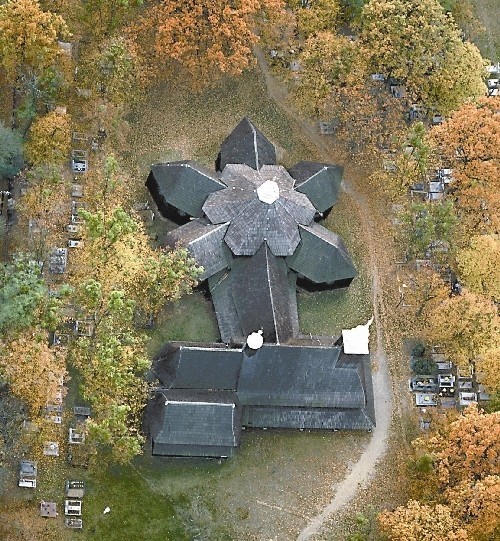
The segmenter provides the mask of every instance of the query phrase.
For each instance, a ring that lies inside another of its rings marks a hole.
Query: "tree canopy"
[[[406,85],[409,93],[416,99],[422,100],[426,105],[435,107],[443,113],[448,113],[456,108],[466,100],[484,95],[486,89],[483,81],[484,73],[484,63],[478,50],[472,43],[463,43],[460,33],[451,16],[445,12],[437,0],[370,0],[364,7],[362,13],[360,39],[373,70],[403,81]]]
[[[149,9],[138,25],[131,26],[131,33],[141,44],[141,38],[147,37],[142,43],[142,53],[146,58],[150,47],[157,65],[161,63],[172,62],[186,70],[193,78],[193,83],[200,86],[206,86],[223,74],[235,75],[243,72],[252,62],[252,47],[258,40],[256,29],[257,22],[270,13],[281,10],[282,4],[281,0],[236,0],[230,4],[223,0],[164,0]]]

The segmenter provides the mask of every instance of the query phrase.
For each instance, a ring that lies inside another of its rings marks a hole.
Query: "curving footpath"
[[[389,431],[392,417],[393,405],[393,392],[388,361],[384,350],[383,329],[380,312],[383,302],[372,230],[369,215],[370,210],[365,197],[358,193],[348,181],[344,180],[342,186],[344,190],[358,208],[362,223],[364,237],[369,252],[370,268],[372,279],[372,297],[374,309],[374,318],[376,333],[376,351],[372,358],[374,368],[373,379],[376,426],[372,432],[372,436],[368,445],[356,463],[352,465],[346,478],[341,482],[332,486],[333,495],[331,500],[317,516],[313,517],[297,537],[297,541],[306,541],[319,534],[323,526],[334,514],[338,512],[356,496],[359,490],[367,486],[373,474],[378,461],[383,457],[387,449]],[[291,107],[286,88],[276,80],[270,72],[268,64],[261,49],[256,46],[255,54],[266,83],[268,95],[292,118],[297,122],[307,138],[315,144],[327,159],[331,153],[313,125],[299,118],[298,111]]]

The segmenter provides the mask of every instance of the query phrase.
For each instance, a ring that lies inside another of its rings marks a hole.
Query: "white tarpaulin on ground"
[[[349,354],[369,354],[369,328],[373,321],[373,317],[364,325],[359,325],[352,329],[342,330],[342,334],[344,350],[344,353]]]

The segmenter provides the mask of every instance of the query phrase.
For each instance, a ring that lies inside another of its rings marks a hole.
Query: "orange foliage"
[[[130,27],[129,32],[142,46],[144,55],[149,57],[157,66],[172,60],[182,66],[200,86],[208,86],[221,74],[238,75],[252,63],[252,46],[259,40],[254,28],[259,17],[264,17],[266,13],[282,10],[282,0],[237,0],[230,4],[223,0],[164,0],[158,5],[151,7],[139,23]],[[151,42],[143,41],[151,38]]]
[[[450,187],[465,231],[479,233],[498,233],[500,226],[500,113],[500,96],[480,99],[477,104],[469,103],[460,108],[444,123],[431,131],[431,139],[440,149],[444,156],[446,163],[452,167],[454,179]]]

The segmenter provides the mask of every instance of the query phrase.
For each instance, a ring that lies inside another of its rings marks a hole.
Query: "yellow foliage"
[[[42,165],[59,165],[70,161],[71,139],[71,120],[69,114],[53,111],[44,116],[37,118],[31,126],[28,140],[25,146],[25,153],[27,158],[33,166]]]
[[[60,389],[60,380],[66,376],[65,361],[64,356],[54,348],[49,348],[48,344],[47,333],[41,330],[32,330],[25,332],[14,340],[3,345],[3,351],[0,357],[0,367],[10,386],[12,393],[24,401],[28,406],[32,416],[38,416],[47,403],[55,403],[57,393]]]
[[[491,391],[500,391],[500,347],[496,347],[488,350],[476,359],[477,379]]]
[[[47,11],[42,10],[37,0],[8,0],[0,6],[0,62],[4,67],[11,82],[15,81],[19,69],[31,69],[39,72],[53,65],[61,54],[57,41],[60,38],[68,37],[69,33],[64,20],[59,16]]]
[[[411,499],[406,505],[399,507],[391,512],[385,510],[378,518],[381,529],[388,537],[389,541],[468,541],[467,531],[460,527],[458,521],[453,515],[449,507],[440,504],[431,506],[420,503]]]

